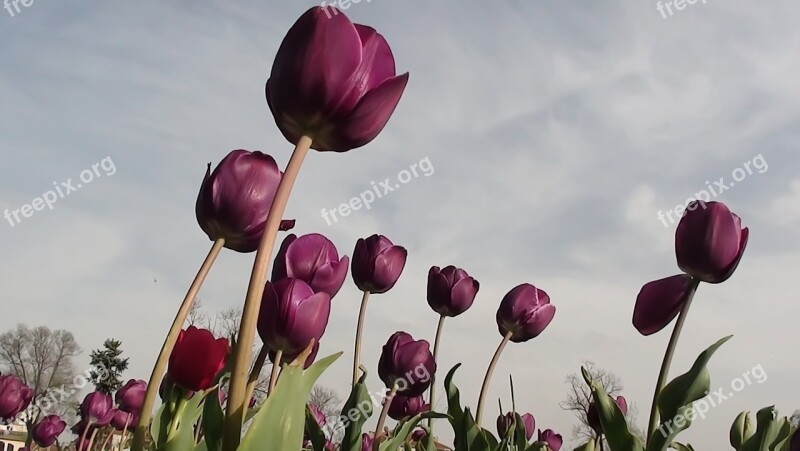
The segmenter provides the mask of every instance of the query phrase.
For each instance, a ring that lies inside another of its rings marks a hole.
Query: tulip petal
[[[691,204],[687,209],[686,215],[682,218],[676,230],[675,247],[677,260],[679,268],[688,274],[710,283],[720,283],[726,269],[731,267],[740,254],[741,234],[741,220],[731,212],[725,204],[717,202],[702,204],[702,208],[697,208],[696,201],[693,209]]]
[[[403,270],[406,262],[407,252],[403,247],[397,246],[393,246],[383,251],[377,258],[373,276],[374,284],[383,288],[380,292],[386,292],[394,286]]]
[[[373,28],[365,25],[355,24],[355,27],[359,35],[362,45],[362,61],[354,75],[359,78],[359,83],[365,87],[364,92],[370,91],[378,86],[384,81],[395,76],[396,72],[395,61],[391,50],[388,43],[383,36]]]
[[[688,298],[692,281],[691,275],[681,274],[650,282],[644,285],[637,297],[633,315],[633,325],[642,335],[646,336],[656,333],[668,325],[678,314]]]

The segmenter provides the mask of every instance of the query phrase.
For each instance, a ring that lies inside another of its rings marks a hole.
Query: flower
[[[510,332],[512,342],[524,342],[536,337],[543,332],[552,320],[556,309],[550,302],[549,296],[544,291],[526,283],[517,286],[507,293],[502,300],[496,315],[496,319],[500,333],[504,336]]]
[[[696,201],[688,205],[686,214],[679,223],[676,232],[675,246],[678,265],[680,269],[691,276],[708,283],[722,283],[733,274],[741,259],[749,237],[749,230],[741,227],[741,220],[722,203],[716,202],[703,203]],[[703,209],[697,209],[698,204],[702,204]]]
[[[633,326],[643,335],[648,336],[661,330],[669,324],[679,313],[690,295],[692,288],[692,276],[681,274],[650,282],[644,285],[637,297],[633,315]]]
[[[101,427],[109,424],[114,414],[112,395],[98,391],[94,391],[86,395],[80,406],[80,413],[83,420],[85,420],[95,426]]]
[[[289,354],[297,354],[306,349],[312,340],[318,341],[324,333],[329,319],[331,305],[330,296],[324,292],[315,293],[311,287],[300,279],[286,278],[280,280],[275,283],[267,282],[262,299],[258,322],[258,332],[264,343],[268,348],[275,351],[280,350]]]
[[[114,429],[121,431],[126,430],[130,430],[135,428],[138,422],[139,413],[129,413],[129,412],[117,409],[114,409],[114,413],[110,423]]]
[[[366,145],[380,133],[393,113],[407,84],[408,73],[396,77],[394,57],[386,40],[372,28],[351,22],[344,14],[338,13],[329,19],[322,7],[313,7],[301,16],[288,32],[278,50],[265,91],[268,104],[278,127],[286,139],[295,145],[303,135],[311,137],[315,150],[343,152]]]
[[[409,396],[415,396],[422,395],[431,383],[437,366],[430,349],[429,343],[425,340],[414,340],[412,336],[404,332],[397,332],[392,335],[384,346],[379,361],[378,374],[388,389],[397,386],[397,393]]]
[[[497,423],[497,428],[499,436],[503,438],[507,436],[511,427],[514,423],[517,415],[513,412],[508,412],[507,414],[498,416]],[[526,413],[521,416],[525,430],[526,439],[529,440],[531,439],[535,430],[535,419],[532,414]]]
[[[599,412],[595,403],[591,402],[589,405],[587,412],[587,422],[591,428],[595,430],[598,433],[602,433],[602,426],[599,415]],[[623,416],[627,414],[628,407],[626,399],[622,396],[618,396],[614,401],[622,412]]]
[[[436,266],[431,267],[428,274],[427,295],[427,301],[433,310],[443,316],[454,317],[461,314],[471,307],[479,288],[479,282],[470,276],[463,270],[451,265],[441,269]]]
[[[67,424],[57,415],[50,415],[43,418],[35,425],[31,431],[31,437],[36,444],[40,447],[46,448],[51,446],[56,440],[58,436],[62,434],[65,429]]]
[[[538,435],[538,442],[546,443],[549,448],[553,451],[559,451],[562,446],[563,442],[561,435],[556,433],[550,429],[543,431],[539,430]]]
[[[430,410],[430,405],[426,403],[423,396],[413,396],[395,395],[391,401],[388,412],[389,417],[398,421],[410,418]]]
[[[315,233],[297,237],[293,234],[288,235],[284,240],[279,250],[273,266],[272,280],[276,281],[289,277],[300,279],[309,285],[316,292],[326,292],[332,299],[342,286],[347,274],[349,262],[348,257],[344,256],[340,259],[335,245],[323,235]]]
[[[312,413],[316,422],[321,429],[326,425],[326,417],[324,413],[317,405],[313,404],[308,405]]]
[[[147,383],[142,380],[137,380],[131,379],[115,393],[115,400],[120,410],[131,413],[138,413],[141,409],[144,402],[144,398],[147,390]]]
[[[208,389],[214,384],[216,376],[225,366],[227,356],[230,350],[229,341],[224,338],[216,339],[209,330],[189,326],[186,330],[182,330],[170,356],[168,370],[169,376],[173,383],[191,391],[199,391]]]
[[[373,235],[365,239],[359,239],[356,244],[353,255],[351,272],[356,285],[361,291],[373,293],[385,293],[395,285],[403,270],[406,262],[407,252],[403,247],[393,245],[389,239],[381,235]]]
[[[257,249],[264,231],[267,217],[282,176],[274,159],[270,156],[257,151],[235,150],[227,155],[211,173],[209,164],[197,198],[196,207],[196,217],[201,228],[211,240],[224,239],[226,248],[243,253],[253,252]],[[294,226],[294,221],[281,221],[281,230],[288,230]]]
[[[800,429],[798,429],[793,435],[791,440],[790,447],[790,451],[800,451]]]
[[[362,442],[361,451],[372,451],[373,439],[371,435],[367,433],[363,433],[365,434],[362,434]]]
[[[28,407],[33,397],[33,392],[18,376],[10,375],[0,375],[0,419],[5,420],[10,420],[14,418]]]

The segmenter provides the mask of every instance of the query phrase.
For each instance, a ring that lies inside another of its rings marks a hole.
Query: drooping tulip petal
[[[300,279],[286,278],[273,283],[268,281],[266,285],[259,314],[258,331],[265,345],[271,350],[275,351],[280,350],[291,355],[298,354],[307,348],[312,340],[319,341],[326,329],[330,314],[331,303],[329,294],[322,292],[315,293],[311,287]]]
[[[422,395],[432,382],[437,366],[430,349],[429,343],[425,340],[414,340],[412,336],[404,332],[397,332],[392,335],[384,346],[379,360],[378,371],[379,376],[388,389],[396,385],[398,389],[397,393],[409,396],[417,396]]]
[[[669,324],[678,314],[687,300],[691,290],[692,282],[691,275],[681,274],[650,282],[644,285],[637,297],[633,315],[633,326],[643,335],[648,336],[661,330]]]
[[[356,285],[362,291],[367,291],[371,293],[385,293],[393,287],[399,278],[405,266],[407,255],[406,248],[394,245],[387,237],[380,235],[373,235],[365,239],[359,239],[356,244],[353,255],[351,272]]]
[[[442,269],[435,266],[431,267],[428,274],[427,297],[428,303],[435,312],[448,317],[454,317],[466,311],[472,304],[479,289],[479,282],[471,277],[463,270],[450,265]]]
[[[224,368],[227,356],[230,351],[229,341],[224,338],[216,339],[209,330],[189,326],[186,330],[181,331],[177,342],[170,356],[168,370],[171,381],[187,390],[196,391],[206,390],[212,386],[218,373]]]
[[[563,440],[561,435],[556,433],[550,429],[546,429],[548,430],[538,432],[538,442],[546,443],[549,448],[553,451],[559,451],[563,444]]]
[[[530,284],[521,284],[509,291],[502,300],[496,315],[496,319],[500,333],[504,336],[508,333],[512,333],[511,342],[525,342],[540,335],[551,322],[555,314],[555,306],[551,305],[548,294]]]

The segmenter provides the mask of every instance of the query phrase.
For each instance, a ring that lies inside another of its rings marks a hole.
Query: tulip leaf
[[[468,409],[462,409],[460,402],[460,393],[458,389],[452,381],[456,370],[461,366],[460,362],[449,371],[444,380],[447,396],[449,420],[454,431],[454,447],[455,451],[490,451],[495,449],[499,442],[487,431],[478,427],[473,416]]]
[[[734,421],[730,430],[730,443],[733,448],[737,450],[740,450],[742,446],[754,433],[750,416],[750,413],[745,411],[740,413]]]
[[[302,367],[292,365],[284,366],[274,389],[253,419],[252,423],[239,447],[239,451],[258,451],[264,449],[265,444],[269,444],[270,451],[296,451],[302,447],[306,413],[306,402],[315,383],[321,375],[343,353],[339,352],[315,363],[305,371]]]
[[[155,444],[160,445],[166,441],[166,432],[168,428],[169,417],[166,411],[168,404],[164,402],[158,409],[151,422],[150,427],[150,434]]]
[[[202,405],[206,392],[197,392],[188,400],[184,399],[178,402],[176,409],[178,416],[172,419],[166,442],[163,446],[156,449],[167,451],[183,451],[193,448],[195,444],[194,440],[195,424],[204,411]]]
[[[757,424],[755,434],[745,441],[740,449],[742,451],[779,451],[786,442],[791,431],[791,427],[785,418],[779,420],[777,412],[773,405],[760,410],[756,415]]]
[[[408,438],[421,420],[429,418],[449,418],[449,416],[447,415],[435,412],[426,412],[419,414],[404,422],[403,424],[390,439],[380,444],[379,451],[396,451]]]
[[[515,412],[515,420],[512,426],[512,431],[509,435],[517,449],[523,449],[528,446],[527,431],[522,416]]]
[[[204,403],[202,420],[204,440],[207,451],[220,451],[222,448],[222,434],[224,418],[224,413],[219,401],[219,386],[209,393]]]
[[[367,376],[367,372],[365,368],[361,367],[361,377],[353,388],[350,395],[343,408],[340,418],[344,424],[345,430],[340,449],[343,451],[361,451],[362,441],[362,432],[363,426],[373,413],[373,401],[370,395],[365,382]]]
[[[585,368],[581,368],[582,374],[585,380],[591,389],[594,402],[597,407],[599,418],[610,449],[616,450],[637,451],[644,451],[644,446],[639,438],[634,434],[629,431],[627,422],[625,415],[612,397],[608,395],[601,383],[593,379],[590,374]]]
[[[551,450],[545,442],[535,442],[525,449],[525,451],[551,451]]]
[[[685,445],[675,442],[674,442],[669,446],[673,449],[679,451],[694,451],[694,448],[689,444]]]
[[[326,443],[326,438],[324,433],[318,423],[315,415],[309,406],[306,407],[305,428],[305,432],[312,445],[313,451],[324,451]]]
[[[595,441],[596,440],[592,439],[583,445],[579,447],[574,449],[574,451],[595,451],[596,445],[595,446]]]

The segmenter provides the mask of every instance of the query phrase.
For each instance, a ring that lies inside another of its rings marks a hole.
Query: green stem
[[[485,375],[480,394],[476,414],[476,424],[480,428],[483,411],[483,408],[489,385],[493,372],[499,360],[500,355],[512,336],[512,332],[509,331],[503,338],[496,351],[492,359]]]
[[[223,427],[223,451],[236,451],[239,445],[246,407],[249,400],[245,399],[251,360],[252,345],[254,341],[258,316],[268,271],[280,224],[293,186],[305,158],[312,144],[311,138],[302,136],[296,145],[277,190],[266,221],[265,228],[255,258],[242,314],[230,382],[225,421]]]
[[[281,362],[282,358],[282,350],[276,351],[274,362],[272,366],[271,371],[268,389],[268,396],[272,395],[273,390],[275,386],[277,380]]]
[[[362,298],[359,314],[355,341],[354,358],[352,378],[352,386],[355,386],[358,381],[359,377],[360,354],[361,350],[362,336],[363,328],[365,320],[367,304],[370,292],[364,290]]]
[[[144,447],[145,435],[151,419],[152,411],[162,378],[167,366],[170,354],[176,343],[184,323],[192,307],[201,287],[216,259],[224,245],[224,239],[218,239],[213,244],[191,285],[174,319],[169,332],[165,340],[150,377],[138,424],[135,430],[131,451],[142,451]]]
[[[700,281],[699,279],[692,279],[686,301],[682,307],[668,344],[662,363],[657,383],[654,392],[651,408],[649,426],[647,436],[647,442],[658,427],[659,421],[659,416],[657,404],[659,395],[665,385],[669,370],[677,345],[682,330],[690,307]]]
[[[398,388],[397,384],[394,384],[384,399],[383,407],[380,415],[378,421],[375,432],[373,444],[373,451],[379,451],[380,445],[382,440],[384,424],[388,414],[389,409],[393,399],[397,392]]]
[[[188,399],[183,398],[177,402],[178,404],[175,410],[175,414],[172,418],[169,426],[169,430],[168,437],[172,437],[174,433],[176,433],[180,425],[180,421],[183,414],[188,404]],[[200,396],[197,393],[196,396]]]
[[[434,347],[433,354],[434,362],[438,362],[438,356],[440,341],[441,334],[443,327],[444,322],[446,317],[444,315],[440,315],[437,327],[434,343]],[[429,399],[430,407],[430,411],[435,411],[435,381],[431,380],[430,393]],[[433,418],[427,418],[429,433],[432,437],[433,433]]]

